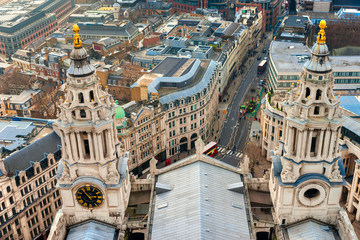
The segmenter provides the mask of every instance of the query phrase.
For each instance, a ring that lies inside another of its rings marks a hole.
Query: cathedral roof
[[[199,161],[191,162],[187,165],[181,166],[174,168],[176,164],[180,164],[188,160],[184,159],[183,161],[170,166],[170,170],[157,175],[157,181],[156,185],[164,190],[160,193],[157,191],[153,221],[152,233],[152,239],[169,239],[173,238],[190,239],[210,239],[222,237],[224,239],[251,239],[246,209],[244,194],[233,190],[234,185],[241,186],[241,181],[240,174],[225,168],[221,167],[223,163],[215,159],[210,160],[214,163]],[[193,160],[197,159],[195,154]],[[229,168],[237,169],[231,166]]]
[[[333,240],[338,239],[338,234],[337,230],[330,226],[324,223],[320,223],[319,221],[313,220],[308,220],[303,222],[294,224],[294,225],[287,228],[286,229],[287,235],[289,240],[310,239],[314,239],[314,240],[318,239],[322,239]]]
[[[92,74],[95,72],[95,68],[91,65],[88,59],[88,55],[86,51],[82,46],[82,41],[81,43],[80,37],[78,33],[80,28],[76,25],[74,25],[73,30],[75,32],[74,39],[74,47],[70,55],[71,61],[70,66],[68,70],[68,74],[73,77],[84,77]]]
[[[89,220],[91,221],[84,222],[74,226],[70,228],[67,235],[66,240],[85,240],[112,239],[117,239],[118,232],[114,226],[109,225],[105,223],[100,222],[93,220]]]

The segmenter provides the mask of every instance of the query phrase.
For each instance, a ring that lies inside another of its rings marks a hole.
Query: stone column
[[[324,138],[324,130],[326,129],[321,129],[319,140],[318,150],[317,154],[317,158],[321,158],[322,154],[322,149]]]
[[[70,162],[73,161],[73,156],[71,146],[70,135],[69,137],[70,133],[65,133],[66,143],[67,150],[68,154],[68,159]]]
[[[330,157],[332,158],[334,150],[334,146],[336,139],[336,137],[337,133],[335,129],[331,129],[331,130],[330,146],[328,155],[329,159]]]
[[[99,146],[97,137],[97,133],[95,132],[92,133],[92,139],[95,141],[93,141],[95,152],[95,160],[99,160],[100,159],[99,152]]]
[[[111,131],[112,141],[112,145],[115,146],[117,138],[118,138],[116,126],[114,124],[113,126],[110,131]],[[124,142],[125,144],[125,141]]]
[[[92,136],[91,132],[87,132],[89,144],[90,157],[90,161],[93,161],[94,159],[94,154],[95,150],[94,148]]]
[[[289,126],[289,131],[288,146],[288,150],[290,155],[292,155],[293,151],[294,132],[294,128]]]
[[[62,149],[62,156],[64,159],[68,159],[67,154],[68,154],[67,152],[68,150],[66,149],[65,140],[65,136],[63,130],[60,130]]]
[[[331,134],[330,129],[327,129],[326,131],[324,145],[324,150],[322,154],[322,158],[324,159],[327,158],[328,154],[329,147],[330,135]]]
[[[303,131],[299,129],[298,132],[298,139],[296,152],[296,156],[299,158],[301,158],[301,153],[302,143]]]
[[[102,161],[104,160],[104,156],[103,145],[101,134],[103,133],[97,133],[96,136],[97,134],[97,139],[99,150],[99,160]]]
[[[82,144],[83,146],[82,141],[80,134],[81,134],[80,132],[76,132],[77,140],[79,151],[79,156],[80,160],[83,160],[84,158],[84,154]]]
[[[335,149],[334,150],[334,154],[337,154],[337,152],[339,145],[339,140],[341,136],[341,127],[338,127],[336,138]]]
[[[311,157],[311,146],[313,134],[313,130],[315,129],[310,128],[309,131],[307,146],[306,157],[309,158]]]
[[[73,155],[75,161],[79,159],[77,148],[77,142],[75,137],[75,133],[73,131],[71,134],[70,132],[71,143],[73,144],[71,144],[73,152],[72,151]]]
[[[287,122],[284,118],[283,131],[283,133],[281,139],[282,142],[285,142],[285,138],[287,133]]]
[[[113,146],[114,147],[113,143],[112,139],[113,140],[111,132],[111,130],[107,130],[106,133],[107,133],[108,145],[108,153],[110,157],[112,157],[114,152]]]
[[[301,159],[304,159],[306,155],[307,145],[307,132],[309,131],[305,130],[303,131],[302,144],[302,149],[300,155]]]

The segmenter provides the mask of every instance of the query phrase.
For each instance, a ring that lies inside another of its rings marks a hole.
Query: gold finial
[[[326,40],[325,33],[324,29],[328,26],[326,26],[326,22],[325,20],[321,20],[319,25],[320,29],[319,34],[318,32],[317,43],[325,43]]]
[[[80,30],[78,25],[76,23],[73,27],[73,30],[75,34],[74,35],[74,47],[82,47],[82,40],[81,42],[80,37],[78,33],[79,31]]]

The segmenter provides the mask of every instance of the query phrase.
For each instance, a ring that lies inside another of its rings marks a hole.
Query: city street
[[[239,110],[240,106],[246,98],[252,85],[256,87],[257,83],[252,82],[257,77],[257,67],[260,62],[264,56],[267,56],[267,53],[260,53],[264,47],[263,43],[257,50],[258,50],[261,57],[261,60],[257,60],[256,55],[253,63],[247,71],[248,71],[245,77],[236,91],[234,97],[229,105],[226,118],[224,122],[218,144],[224,147],[228,150],[222,159],[225,162],[229,164],[234,166],[238,166],[239,161],[240,157],[233,157],[236,156],[244,156],[237,153],[241,153],[244,151],[247,140],[251,126],[251,119],[239,119]],[[268,51],[270,43],[270,38],[266,39],[265,47]],[[265,78],[266,74],[265,72],[261,78]],[[239,79],[234,80],[239,82]]]

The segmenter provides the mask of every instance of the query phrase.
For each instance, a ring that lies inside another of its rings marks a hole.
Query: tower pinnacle
[[[324,29],[328,26],[326,26],[326,22],[325,20],[321,20],[319,25],[320,29],[319,34],[318,32],[317,43],[321,44],[325,44],[326,40],[325,33]]]
[[[82,47],[82,42],[78,33],[79,33],[79,29],[80,30],[78,25],[76,23],[73,27],[73,30],[75,34],[74,37],[74,46],[75,48],[79,48]]]

